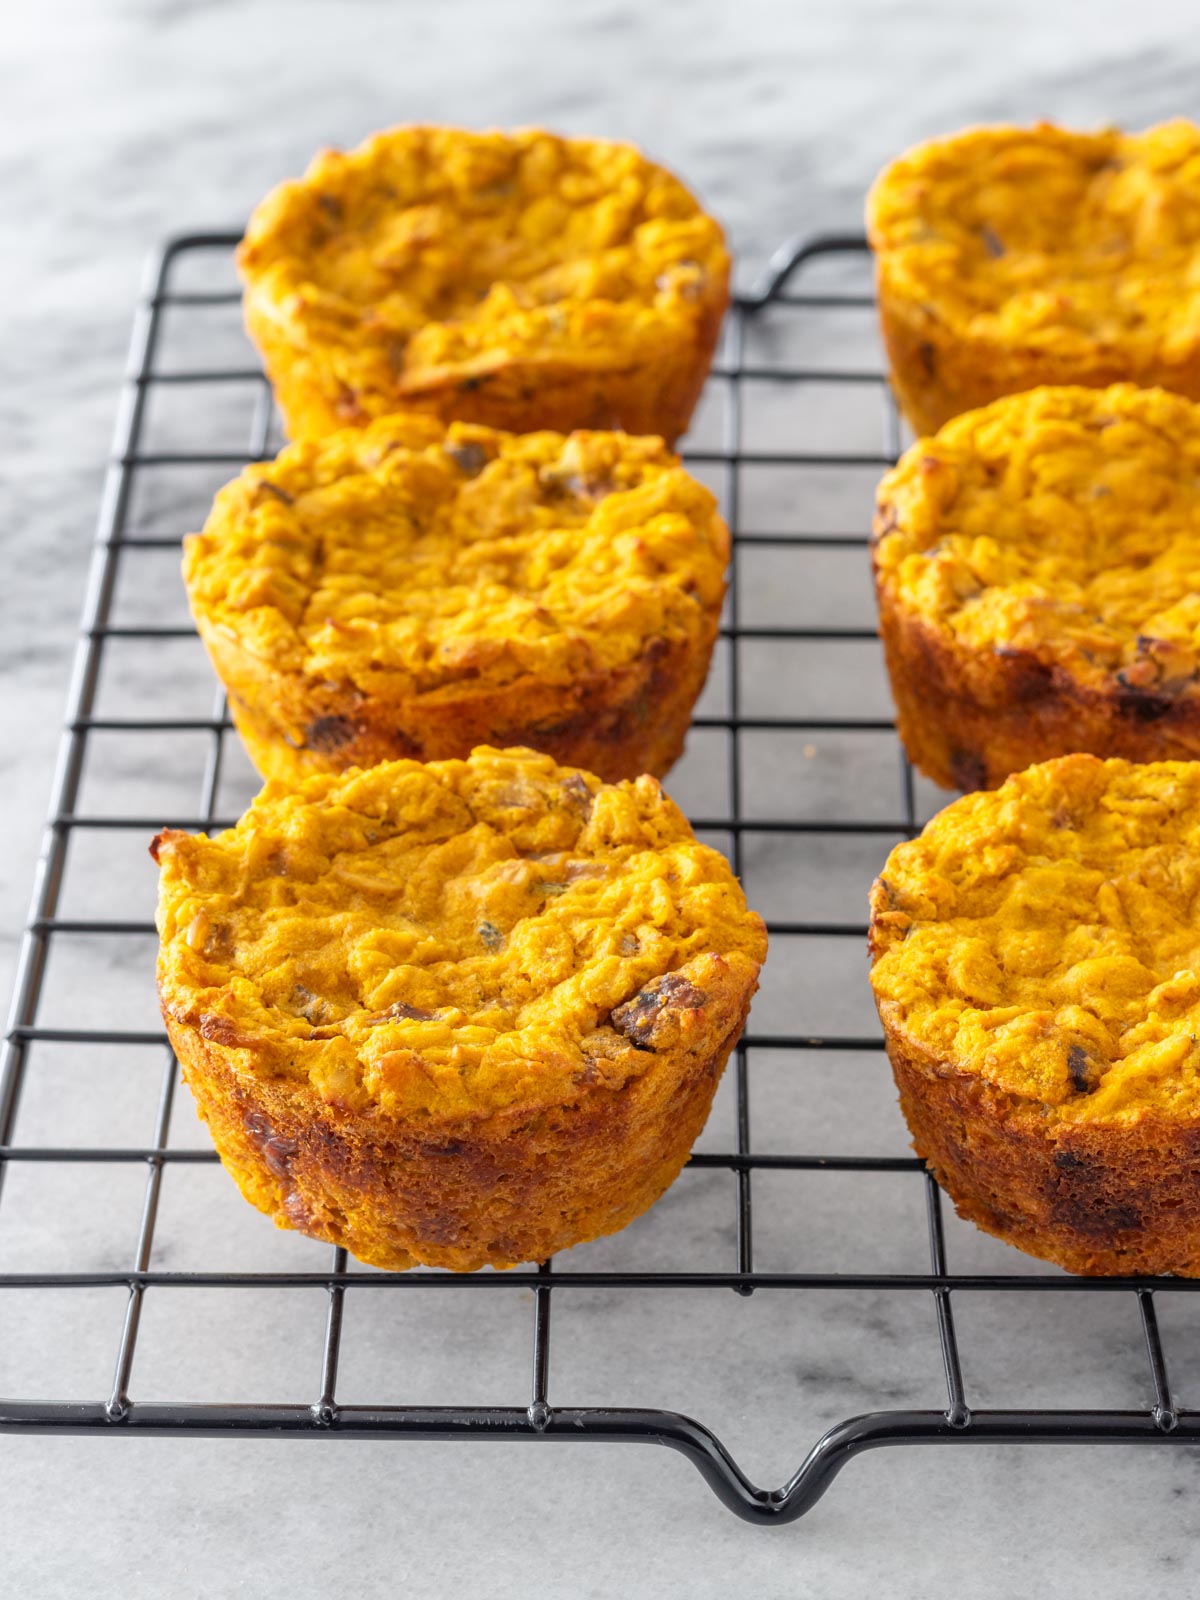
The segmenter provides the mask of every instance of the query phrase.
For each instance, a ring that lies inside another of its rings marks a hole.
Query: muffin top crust
[[[911,299],[955,335],[1003,345],[1018,341],[1026,348],[1069,355],[1111,346],[1154,354],[1167,361],[1192,353],[1200,330],[1200,130],[1181,118],[1130,136],[1112,128],[1089,135],[1049,125],[981,127],[916,147],[884,170],[867,198],[868,233],[890,290]]]
[[[696,841],[683,815],[649,776],[611,786],[532,751],[479,748],[466,761],[389,763],[344,775],[313,777],[294,789],[269,783],[236,827],[213,838],[167,830],[153,846],[161,869],[159,991],[167,1014],[234,1052],[238,1071],[310,1085],[326,1100],[349,1109],[432,1119],[567,1103],[594,1086],[617,1090],[668,1051],[708,1059],[738,1023],[765,955],[766,934],[723,856]]]
[[[509,435],[478,426],[399,415],[285,449],[273,463],[252,465],[218,495],[204,533],[187,540],[184,570],[192,606],[203,626],[229,631],[246,650],[280,668],[371,690],[426,692],[467,681],[501,685],[528,675],[559,684],[632,661],[650,646],[698,638],[722,602],[730,539],[711,492],[691,478],[660,440],[607,433]]]
[[[919,441],[879,486],[874,553],[880,580],[897,602],[973,650],[1031,654],[1046,665],[1063,667],[1076,678],[1122,695],[1195,693],[1200,669],[1200,406],[1164,391],[1119,384],[1106,390],[1046,387],[1003,399],[950,421],[936,436]]]
[[[1196,1117],[1200,1104],[1200,762],[1137,764],[1077,754],[1032,767],[990,790],[956,800],[929,823],[920,837],[894,848],[871,896],[872,985],[888,1022],[935,1059],[1022,1101],[1037,1102],[1052,1121],[1129,1120],[1151,1111],[1166,1117]]]
[[[597,140],[565,139],[537,130],[480,133],[421,126],[385,130],[348,153],[322,151],[302,179],[281,184],[254,211],[238,258],[242,274],[257,307],[286,327],[289,338],[347,352],[369,345],[386,354],[393,382],[402,394],[458,366],[526,358],[544,365],[563,355],[599,368],[628,368],[658,328],[691,328],[704,295],[728,279],[729,261],[720,229],[681,183],[630,146]]]

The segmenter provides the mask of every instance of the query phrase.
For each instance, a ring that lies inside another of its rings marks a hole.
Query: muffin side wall
[[[882,264],[877,274],[878,311],[888,361],[890,382],[904,415],[917,437],[933,434],[954,417],[1008,395],[1022,393],[1041,386],[1081,386],[1100,389],[1119,382],[1133,382],[1144,388],[1159,387],[1200,401],[1200,346],[1174,362],[1137,360],[1115,348],[1099,347],[1090,356],[1073,358],[1015,343],[1003,346],[949,330],[927,309],[890,283]]]
[[[1072,1272],[1092,1275],[1171,1274],[1200,1277],[1200,1190],[1195,1182],[1200,1159],[1200,1124],[1176,1125],[1144,1115],[1127,1124],[1077,1126],[1047,1122],[1035,1111],[921,1050],[888,1021],[887,1006],[881,1006],[887,1049],[913,1145],[966,1220],[1028,1253],[1053,1262]]]
[[[585,768],[610,783],[649,772],[661,778],[681,755],[695,703],[707,677],[719,626],[718,607],[701,616],[696,636],[665,643],[656,639],[631,664],[564,686],[526,677],[496,688],[475,689],[468,683],[428,694],[366,695],[350,685],[317,684],[293,671],[281,671],[253,656],[222,630],[199,624],[215,670],[230,693],[232,717],[260,774],[294,783],[303,777],[401,758],[428,760],[464,758],[478,745],[533,747],[553,756],[560,764]]]
[[[637,435],[659,435],[671,446],[686,431],[707,377],[729,297],[729,267],[709,284],[691,329],[669,335],[652,360],[639,360],[629,367],[606,369],[560,361],[548,366],[517,359],[481,375],[454,372],[416,387],[381,382],[353,387],[340,381],[328,359],[320,360],[300,337],[290,338],[279,318],[257,306],[255,290],[246,295],[246,329],[260,352],[290,439],[320,438],[346,426],[364,426],[375,418],[399,411],[418,411],[450,421],[480,424],[514,433],[614,429]]]
[[[1200,759],[1200,697],[1191,692],[1172,695],[1133,691],[1098,691],[1085,686],[1065,670],[1048,666],[1030,652],[971,651],[900,604],[876,570],[880,633],[897,716],[897,728],[908,755],[920,771],[947,789],[997,788],[1010,774],[1047,759],[1078,752],[1143,762]]]
[[[238,1073],[226,1048],[170,1017],[167,1025],[185,1077],[225,1166],[248,1201],[283,1226],[346,1247],[357,1259],[388,1270],[404,1270],[418,1263],[465,1271],[537,1261],[574,1244],[620,1230],[655,1202],[676,1178],[707,1119],[717,1083],[747,1017],[751,994],[745,993],[732,1023],[710,1052],[686,1057],[665,1053],[618,1091],[581,1084],[578,1102],[556,1107],[516,1109],[469,1120],[434,1123],[420,1133],[388,1123],[384,1116],[354,1116],[330,1106],[305,1086]]]

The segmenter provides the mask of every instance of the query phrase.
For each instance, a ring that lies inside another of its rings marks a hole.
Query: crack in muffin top
[[[1111,128],[1095,134],[1076,133],[1043,123],[1031,128],[983,127],[918,146],[883,171],[867,199],[869,238],[891,287],[920,303],[927,313],[961,336],[1071,355],[1110,345],[1172,359],[1193,351],[1200,328],[1200,129],[1180,118],[1132,136]]]
[[[1164,391],[1117,385],[1108,389],[1044,388],[1006,398],[950,421],[936,436],[918,442],[879,486],[875,552],[877,572],[898,602],[972,649],[1031,653],[1049,665],[1060,664],[1077,677],[1120,691],[1193,692],[1200,672],[1200,406]]]
[[[656,322],[690,324],[708,283],[728,276],[728,259],[720,229],[679,181],[626,144],[557,137],[538,130],[483,133],[432,127],[403,127],[379,133],[351,152],[324,151],[315,158],[302,180],[282,184],[255,210],[238,256],[242,274],[259,307],[287,326],[292,337],[305,328],[324,345],[379,346],[397,383],[492,353],[544,362],[565,350],[599,367],[628,367],[637,341],[653,336]]]
[[[310,1083],[326,1100],[361,1110],[373,1105],[390,1114],[443,1116],[570,1101],[585,1083],[613,1088],[650,1069],[660,1049],[712,1053],[738,1020],[765,954],[766,935],[723,855],[697,842],[683,815],[649,776],[612,786],[530,751],[480,748],[467,761],[386,763],[368,770],[309,779],[294,790],[269,783],[236,828],[212,838],[167,831],[154,844],[161,871],[159,989],[167,1013],[238,1053],[247,1072]]]
[[[218,495],[204,533],[186,540],[184,572],[194,613],[201,625],[226,631],[255,656],[321,681],[425,691],[469,679],[499,684],[530,674],[557,684],[630,662],[657,639],[670,643],[698,639],[722,603],[730,539],[711,492],[691,478],[660,440],[607,433],[509,435],[482,427],[401,415],[287,448],[272,464],[250,466]]]
[[[1200,762],[1138,764],[1071,754],[1010,777],[999,790],[974,793],[951,804],[929,823],[920,837],[894,848],[872,892],[873,989],[901,1033],[957,1072],[977,1076],[1007,1094],[1043,1105],[1051,1121],[1089,1122],[1145,1115],[1196,1117],[1200,1108]]]

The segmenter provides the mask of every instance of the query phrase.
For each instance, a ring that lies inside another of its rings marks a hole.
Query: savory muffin
[[[274,463],[253,465],[218,495],[204,533],[187,540],[184,568],[192,609],[252,758],[264,776],[289,780],[393,758],[463,758],[479,743],[530,745],[612,781],[648,771],[661,776],[681,753],[692,708],[706,677],[723,601],[730,538],[710,492],[687,475],[659,439],[588,433],[510,435],[421,416],[400,415],[287,448]]]
[[[248,331],[262,353],[291,438],[318,436],[402,408],[517,431],[617,428],[674,439],[685,430],[703,384],[728,298],[730,262],[719,226],[676,179],[626,144],[556,137],[538,130],[481,134],[446,128],[404,127],[379,133],[350,153],[319,153],[302,179],[280,185],[255,209],[239,254]]]
[[[705,1120],[725,1060],[742,1030],[767,942],[723,856],[697,842],[681,813],[649,776],[613,787],[531,751],[478,749],[467,761],[391,763],[351,774],[310,778],[294,792],[269,784],[236,828],[212,838],[164,831],[152,847],[161,868],[159,992],[171,1041],[222,1159],[248,1200],[283,1225],[344,1246],[360,1259],[391,1270],[422,1263],[462,1270],[532,1261],[627,1225],[673,1182]]]
[[[919,838],[894,849],[871,896],[872,981],[904,1112],[916,1146],[966,1218],[1022,1249],[1080,1273],[1200,1275],[1200,930],[1194,910],[1200,887],[1200,763],[1133,764],[1074,754],[1011,777],[1000,790],[961,798],[938,815]]]
[[[1200,757],[1200,407],[1174,394],[1124,387],[1043,389],[1005,399],[956,419],[912,448],[880,485],[872,546],[882,635],[903,741],[916,766],[947,787],[990,787],[1031,763],[1074,751],[1146,761]]]
[[[916,433],[932,433],[952,416],[1001,396],[1045,384],[1103,386],[1122,380],[1165,387],[1200,400],[1200,129],[1179,119],[1132,136],[1113,129],[1087,135],[1051,126],[978,128],[916,147],[886,169],[872,186],[867,205],[868,236],[876,253],[879,308],[897,396]]]

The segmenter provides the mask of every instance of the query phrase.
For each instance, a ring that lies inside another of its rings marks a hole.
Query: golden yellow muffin
[[[1122,385],[1107,389],[1039,389],[966,414],[915,445],[880,485],[872,546],[882,637],[903,740],[915,765],[948,788],[992,787],[1033,762],[1076,751],[1145,761],[1200,758],[1200,407],[1174,394]]]
[[[707,674],[724,596],[730,537],[711,493],[688,475],[659,439],[612,434],[510,434],[404,414],[287,448],[274,463],[253,465],[218,495],[204,533],[187,540],[184,569],[192,609],[250,754],[263,776],[289,780],[400,757],[462,758],[481,743],[530,745],[614,781],[648,771],[661,776],[681,753],[693,706]]]
[[[302,180],[280,185],[255,210],[239,253],[248,330],[262,354],[291,437],[319,436],[402,408],[515,431],[615,428],[673,439],[685,431],[707,373],[728,298],[730,263],[720,227],[676,179],[626,144],[559,138],[539,130],[483,134],[445,128],[403,127],[377,134],[351,153],[324,151],[315,158]]]
[[[936,816],[921,836],[894,849],[871,895],[872,982],[913,1143],[966,1218],[1020,1248],[1076,1272],[1103,1274],[1169,1273],[1200,1276],[1200,926],[1200,762],[1137,764],[1073,754],[1013,776],[997,791],[962,797]]]
[[[869,193],[867,229],[876,257],[880,314],[897,396],[916,433],[931,433],[953,416],[998,397],[1046,384],[1102,387],[1121,380],[1165,387],[1200,400],[1200,129],[1179,119],[1132,136],[1113,129],[1087,135],[1042,123],[1032,128],[982,127],[918,146],[883,171]]]
[[[705,1121],[725,1060],[742,1030],[766,947],[765,931],[721,854],[697,843],[684,817],[649,776],[613,787],[531,751],[479,749],[467,761],[388,763],[364,772],[310,778],[296,792],[269,784],[236,828],[212,838],[165,831],[153,844],[161,868],[159,993],[172,1044],[222,1159],[248,1200],[282,1225],[343,1246],[362,1260],[393,1270],[421,1263],[465,1270],[531,1261],[622,1227],[653,1203],[677,1175]]]

